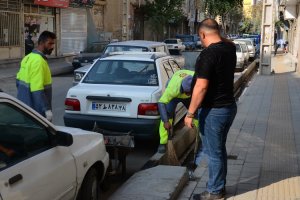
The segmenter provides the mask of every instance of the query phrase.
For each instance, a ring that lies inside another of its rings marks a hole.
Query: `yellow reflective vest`
[[[17,98],[44,116],[46,110],[51,110],[52,90],[52,82],[51,73],[48,65],[47,58],[40,52],[34,49],[33,52],[24,57],[21,62],[21,66],[16,78],[17,84]]]

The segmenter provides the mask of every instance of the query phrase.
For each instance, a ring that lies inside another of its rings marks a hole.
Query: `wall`
[[[117,39],[121,40],[122,36],[122,1],[120,0],[111,0],[107,1],[107,4],[104,9],[104,28],[105,32],[111,32],[112,34],[112,39]]]
[[[22,56],[22,47],[0,47],[0,60],[8,59],[21,58]]]

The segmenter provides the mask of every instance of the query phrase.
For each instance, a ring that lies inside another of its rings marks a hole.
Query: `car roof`
[[[234,40],[241,42],[251,41],[249,42],[253,43],[253,40],[249,38],[250,39],[244,38],[240,38],[242,39],[239,38]]]
[[[9,95],[4,92],[0,89],[0,98],[12,99],[12,96]]]
[[[130,60],[145,61],[149,61],[153,62],[155,60],[159,58],[164,58],[162,57],[168,58],[172,58],[165,53],[161,52],[114,52],[109,55],[105,57],[100,59],[101,60]]]
[[[166,44],[162,42],[151,41],[143,40],[128,40],[130,41],[126,41],[116,42],[108,44],[108,46],[118,46],[122,45],[139,46],[150,47],[164,45]]]

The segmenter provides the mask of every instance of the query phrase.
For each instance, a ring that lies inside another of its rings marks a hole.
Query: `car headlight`
[[[75,82],[79,82],[83,77],[85,73],[83,72],[75,72],[74,75],[74,80]]]
[[[79,62],[79,59],[73,59],[73,62]]]

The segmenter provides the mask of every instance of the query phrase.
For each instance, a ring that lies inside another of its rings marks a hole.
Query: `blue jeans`
[[[232,105],[220,108],[202,108],[198,110],[199,128],[201,134],[202,144],[202,152],[200,149],[197,155],[195,163],[199,165],[200,161],[205,157],[207,157],[208,161],[209,179],[207,183],[207,191],[211,193],[216,194],[220,193],[225,186],[226,182],[227,168],[227,158],[226,143],[227,135],[237,112],[237,107],[235,102]]]

